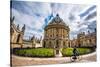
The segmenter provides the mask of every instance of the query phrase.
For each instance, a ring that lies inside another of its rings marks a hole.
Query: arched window
[[[21,35],[19,34],[18,33],[17,42],[17,44],[20,40]]]
[[[45,49],[45,40],[43,46]]]
[[[56,40],[56,48],[59,48],[58,40]]]
[[[49,43],[49,47],[51,48],[52,47],[51,40]]]
[[[68,42],[68,47],[70,47],[70,42]]]
[[[80,42],[78,47],[82,47],[81,46]]]
[[[14,32],[13,28],[11,26],[10,31],[10,35],[12,36]]]
[[[63,45],[65,48],[65,42],[63,40]]]

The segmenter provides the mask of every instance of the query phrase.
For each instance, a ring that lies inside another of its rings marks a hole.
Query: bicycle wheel
[[[70,58],[71,62],[75,62],[78,58],[77,56],[71,56]]]
[[[78,56],[78,60],[79,62],[82,58],[82,56]]]

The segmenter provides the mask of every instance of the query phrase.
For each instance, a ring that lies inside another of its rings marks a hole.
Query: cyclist
[[[74,47],[73,50],[73,55],[72,58],[74,62],[77,58],[78,60],[77,56],[79,56],[77,49]]]

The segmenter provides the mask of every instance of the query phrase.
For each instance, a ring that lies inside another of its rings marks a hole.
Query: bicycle
[[[79,56],[75,56],[73,54],[70,58],[71,62],[79,61],[83,58],[82,57],[78,55]]]
[[[74,62],[77,60],[79,60],[77,61],[81,60],[81,56],[79,56],[79,53],[75,47],[73,50],[73,54],[70,58],[71,61]]]

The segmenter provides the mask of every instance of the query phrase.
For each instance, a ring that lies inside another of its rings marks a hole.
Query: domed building
[[[63,19],[60,18],[58,14],[57,13],[56,17],[54,17],[51,21],[44,29],[44,33],[43,46],[45,48],[52,48],[56,50],[56,54],[59,54],[60,50],[60,48],[65,48],[69,46],[70,46],[69,39],[69,33],[70,29],[69,26],[67,26],[63,20]]]

